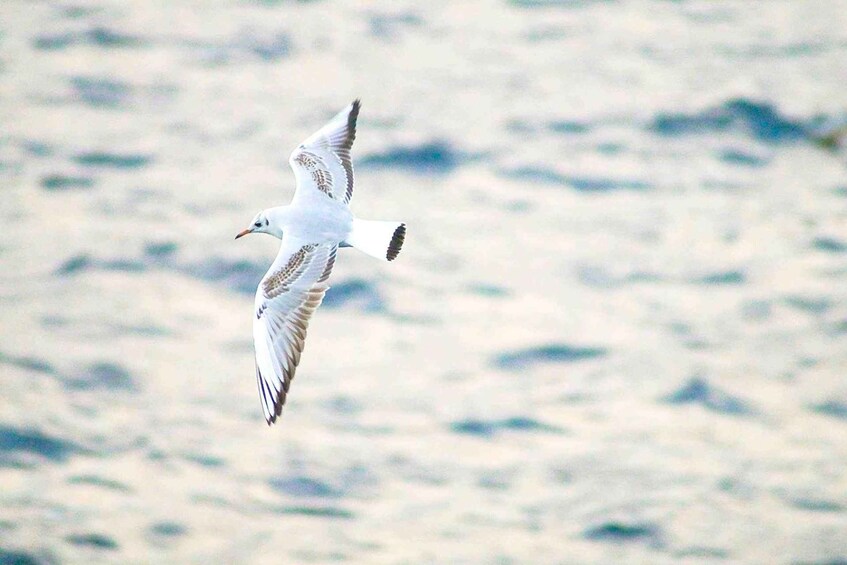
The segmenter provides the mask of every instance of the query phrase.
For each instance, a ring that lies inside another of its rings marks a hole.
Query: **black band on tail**
[[[401,250],[405,237],[406,229],[405,224],[401,224],[395,229],[390,243],[388,247],[386,257],[388,261],[391,261],[397,257]]]

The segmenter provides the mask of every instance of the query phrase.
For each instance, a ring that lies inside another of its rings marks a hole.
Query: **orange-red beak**
[[[250,229],[248,228],[238,233],[235,237],[236,240],[241,237],[246,235],[252,233],[252,229]]]

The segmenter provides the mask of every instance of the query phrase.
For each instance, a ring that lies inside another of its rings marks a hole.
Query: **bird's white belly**
[[[339,242],[344,240],[349,235],[352,228],[353,217],[347,205],[340,205],[330,201],[329,205],[315,206],[297,206],[291,211],[285,231],[292,236],[309,240],[315,242],[330,241]]]

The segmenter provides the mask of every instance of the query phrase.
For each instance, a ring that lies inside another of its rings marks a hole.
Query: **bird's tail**
[[[391,261],[397,257],[404,242],[406,229],[404,223],[393,221],[374,221],[354,219],[353,228],[345,243],[369,255],[385,261]]]

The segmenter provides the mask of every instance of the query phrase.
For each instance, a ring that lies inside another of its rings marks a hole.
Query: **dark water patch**
[[[561,430],[554,426],[540,422],[532,418],[519,416],[517,417],[512,417],[501,421],[501,428],[506,430],[521,431],[556,432],[560,432]]]
[[[129,259],[114,259],[97,262],[97,266],[102,269],[108,271],[131,272],[137,273],[145,271],[146,267],[142,262]]]
[[[345,415],[355,415],[360,413],[363,409],[362,403],[350,396],[344,395],[337,395],[328,401],[328,407],[334,412]]]
[[[761,167],[767,164],[768,160],[750,153],[739,150],[728,149],[721,152],[719,155],[720,160],[728,164],[733,165],[751,167]]]
[[[15,463],[14,455],[23,453],[37,455],[53,462],[66,462],[69,456],[80,451],[79,447],[72,442],[44,434],[43,432],[33,429],[22,429],[0,424],[0,464]]]
[[[840,115],[834,116],[821,116],[815,119],[810,129],[810,137],[821,148],[831,151],[837,151],[843,146],[847,137],[847,112]]]
[[[743,185],[734,182],[712,179],[704,179],[702,182],[702,187],[707,190],[714,191],[722,191],[731,192],[741,190]]]
[[[744,284],[746,281],[746,277],[742,271],[732,270],[731,271],[719,272],[707,275],[695,280],[696,284],[717,285],[735,285]]]
[[[570,35],[566,27],[552,25],[544,26],[535,27],[529,30],[523,35],[527,42],[536,43],[559,40],[567,37]]]
[[[596,149],[601,153],[608,155],[615,155],[620,153],[624,150],[625,146],[620,143],[607,142],[609,143],[601,143],[597,145]]]
[[[656,134],[666,136],[677,136],[738,130],[760,141],[771,143],[797,141],[806,138],[806,126],[801,122],[782,115],[771,103],[750,100],[742,98],[735,98],[727,101],[717,107],[710,108],[695,114],[671,113],[656,116],[649,127]]]
[[[505,122],[505,128],[508,132],[522,134],[528,134],[536,132],[536,127],[531,123],[527,121],[518,119],[513,119]]]
[[[126,391],[131,392],[137,390],[134,380],[128,371],[122,367],[116,364],[107,362],[101,362],[89,366],[82,374],[77,377],[67,379],[65,383],[68,388],[72,390],[103,390]]]
[[[290,37],[285,32],[279,32],[266,37],[258,36],[253,33],[248,34],[241,40],[240,45],[249,53],[264,61],[270,62],[279,60],[290,56],[293,46]]]
[[[225,461],[223,458],[204,454],[184,454],[185,459],[207,468],[221,468],[225,466]]]
[[[104,78],[82,77],[73,77],[71,81],[75,97],[82,102],[93,107],[98,107],[115,108],[125,104],[132,93],[132,88],[126,83],[119,81]]]
[[[729,551],[719,548],[699,546],[690,547],[684,548],[674,553],[675,557],[682,558],[693,557],[717,559],[727,559],[732,555]]]
[[[646,190],[652,188],[650,184],[642,181],[636,180],[617,179],[597,177],[572,177],[564,177],[564,182],[569,185],[574,189],[581,192],[605,192],[621,190]]]
[[[341,492],[329,485],[319,480],[303,476],[296,477],[276,478],[269,481],[272,488],[278,492],[291,496],[301,497],[336,498],[343,496]]]
[[[847,243],[841,240],[831,237],[817,237],[812,243],[813,248],[820,251],[831,253],[842,253],[847,251]]]
[[[61,276],[72,276],[84,271],[99,270],[126,272],[143,272],[146,268],[144,264],[138,261],[126,259],[102,260],[96,260],[85,254],[81,254],[70,258],[64,262],[56,269],[55,274]]]
[[[818,561],[798,561],[792,562],[792,565],[847,565],[847,554],[843,557],[838,557],[831,559],[826,559]]]
[[[218,66],[248,60],[258,60],[264,62],[275,62],[289,57],[294,52],[294,44],[289,34],[282,31],[258,31],[254,29],[248,29],[231,39],[220,42],[214,42],[198,40],[182,40],[182,45],[198,55],[203,63],[212,66]]]
[[[784,299],[784,303],[791,307],[813,315],[821,315],[829,311],[832,305],[830,300],[826,298],[820,298],[797,296],[789,296]]]
[[[666,279],[661,276],[659,273],[637,270],[627,274],[622,280],[627,283],[653,283],[664,282]]]
[[[799,509],[812,512],[837,513],[844,510],[844,506],[833,501],[809,498],[798,498],[791,501],[792,506]]]
[[[92,547],[92,548],[106,550],[115,550],[119,547],[116,541],[107,535],[95,533],[88,533],[86,534],[72,534],[65,537],[65,540],[72,545]]]
[[[641,542],[649,542],[654,544],[658,544],[660,533],[658,527],[652,524],[642,523],[624,523],[615,521],[606,523],[587,529],[583,534],[586,539],[593,541],[597,541],[618,543]]]
[[[152,161],[152,157],[146,155],[136,154],[124,154],[105,152],[85,152],[73,157],[78,164],[91,167],[97,167],[121,169],[138,169],[146,166]]]
[[[305,506],[283,506],[278,509],[279,513],[287,515],[298,515],[322,518],[351,519],[355,516],[351,511],[342,508],[327,506],[323,507]]]
[[[347,279],[331,286],[326,295],[322,304],[326,308],[337,308],[353,306],[364,312],[378,313],[386,310],[385,300],[374,283],[363,279]]]
[[[752,300],[745,303],[742,307],[742,314],[743,318],[749,321],[760,322],[769,319],[772,313],[771,303],[766,300]]]
[[[738,416],[750,415],[755,412],[742,400],[718,389],[711,385],[704,379],[700,377],[694,377],[679,389],[664,398],[665,402],[678,405],[687,404],[698,404],[711,411],[727,415]]]
[[[95,27],[83,34],[83,40],[92,45],[107,48],[117,48],[138,47],[146,45],[146,41],[137,36],[127,34],[104,27]]]
[[[33,555],[22,550],[8,549],[4,549],[0,548],[0,565],[42,565],[48,563],[48,561],[41,560]]]
[[[371,35],[384,39],[393,40],[403,31],[410,28],[421,27],[423,20],[419,16],[413,13],[402,13],[400,14],[372,14],[369,19],[369,28]]]
[[[668,324],[668,327],[673,334],[677,336],[684,337],[690,337],[692,334],[692,329],[690,325],[679,321],[675,321]]]
[[[503,477],[496,474],[486,474],[479,478],[477,482],[478,486],[487,490],[506,491],[511,485],[509,481]]]
[[[112,329],[120,335],[133,335],[147,337],[160,337],[172,335],[172,332],[162,327],[153,325],[134,325],[118,324],[112,326]]]
[[[237,292],[248,295],[254,295],[257,287],[268,266],[245,260],[234,261],[220,258],[210,258],[199,264],[186,266],[184,270],[190,275],[208,281],[222,283],[229,288]]]
[[[797,359],[797,366],[801,368],[811,368],[816,366],[819,364],[820,360],[813,357],[808,357],[804,356]]]
[[[170,259],[178,249],[177,243],[170,241],[164,241],[160,242],[152,242],[147,244],[144,249],[145,256],[154,260],[155,261],[166,261]]]
[[[172,538],[181,536],[187,534],[187,528],[183,525],[179,523],[170,521],[163,521],[152,524],[149,528],[150,533],[157,536]]]
[[[838,321],[833,323],[829,325],[828,330],[829,335],[835,335],[839,336],[842,335],[847,334],[847,318]]]
[[[811,406],[811,409],[816,413],[837,418],[843,420],[847,420],[847,403],[837,400],[829,400],[819,404]]]
[[[459,166],[463,156],[444,141],[434,141],[415,146],[403,146],[391,148],[384,152],[367,155],[359,160],[360,166],[378,168],[395,168],[407,170],[419,174],[440,174],[449,173]]]
[[[456,422],[450,424],[450,428],[452,432],[457,433],[471,435],[488,438],[493,436],[497,430],[496,422],[477,420],[470,419]]]
[[[205,494],[194,494],[189,497],[190,502],[194,504],[200,504],[212,506],[218,508],[228,508],[233,509],[236,505],[232,502],[221,496]]]
[[[55,151],[53,147],[48,143],[32,140],[26,140],[21,143],[21,147],[30,155],[37,157],[47,157],[53,155]]]
[[[559,428],[538,421],[532,418],[526,417],[512,417],[499,420],[486,420],[470,419],[454,422],[450,424],[450,430],[455,433],[478,436],[476,437],[489,438],[501,431],[541,432],[552,433],[562,433]]]
[[[53,50],[60,50],[69,47],[78,41],[77,35],[72,33],[56,33],[54,34],[43,34],[36,37],[32,42],[33,47],[38,50],[52,51]]]
[[[501,298],[509,295],[509,291],[503,287],[482,283],[477,283],[469,286],[468,290],[475,295],[494,298]]]
[[[63,262],[56,271],[56,274],[64,276],[76,274],[81,271],[88,270],[92,267],[93,262],[89,256],[85,255],[77,255]]]
[[[96,10],[96,8],[90,7],[86,7],[75,5],[70,5],[61,7],[61,14],[70,19],[77,19],[93,14]]]
[[[10,355],[0,352],[0,363],[12,365],[26,370],[49,375],[55,375],[57,370],[47,361],[33,357],[25,356],[16,356]]]
[[[99,487],[108,490],[127,493],[132,492],[131,488],[125,484],[113,479],[109,479],[95,475],[77,475],[69,478],[67,483],[77,485],[87,485]]]
[[[87,189],[94,186],[94,181],[91,177],[81,176],[72,176],[60,174],[51,174],[41,178],[41,185],[45,190],[52,191],[57,191],[77,189]]]
[[[90,45],[105,48],[130,48],[144,46],[147,42],[140,37],[122,33],[105,27],[95,27],[89,30],[77,33],[65,32],[53,34],[43,34],[36,37],[33,41],[33,48],[41,50],[61,50],[76,45]]]
[[[539,363],[569,363],[601,358],[607,355],[607,349],[596,347],[574,347],[563,344],[549,344],[500,354],[494,358],[494,364],[502,369],[511,370],[520,370]]]
[[[580,282],[589,286],[608,289],[631,283],[655,283],[665,281],[662,277],[657,274],[643,271],[634,271],[623,276],[617,275],[609,272],[603,267],[592,265],[586,265],[579,268],[577,275]]]
[[[544,167],[526,166],[499,171],[501,175],[507,178],[522,182],[533,183],[562,185],[567,183],[567,177],[550,168]]]
[[[554,121],[549,124],[548,127],[552,132],[562,134],[579,134],[588,132],[590,129],[589,125],[581,122],[573,121],[564,120],[560,121]]]
[[[117,271],[125,273],[139,273],[147,270],[143,262],[130,259],[111,259],[104,261],[97,261],[94,266],[105,271]]]

